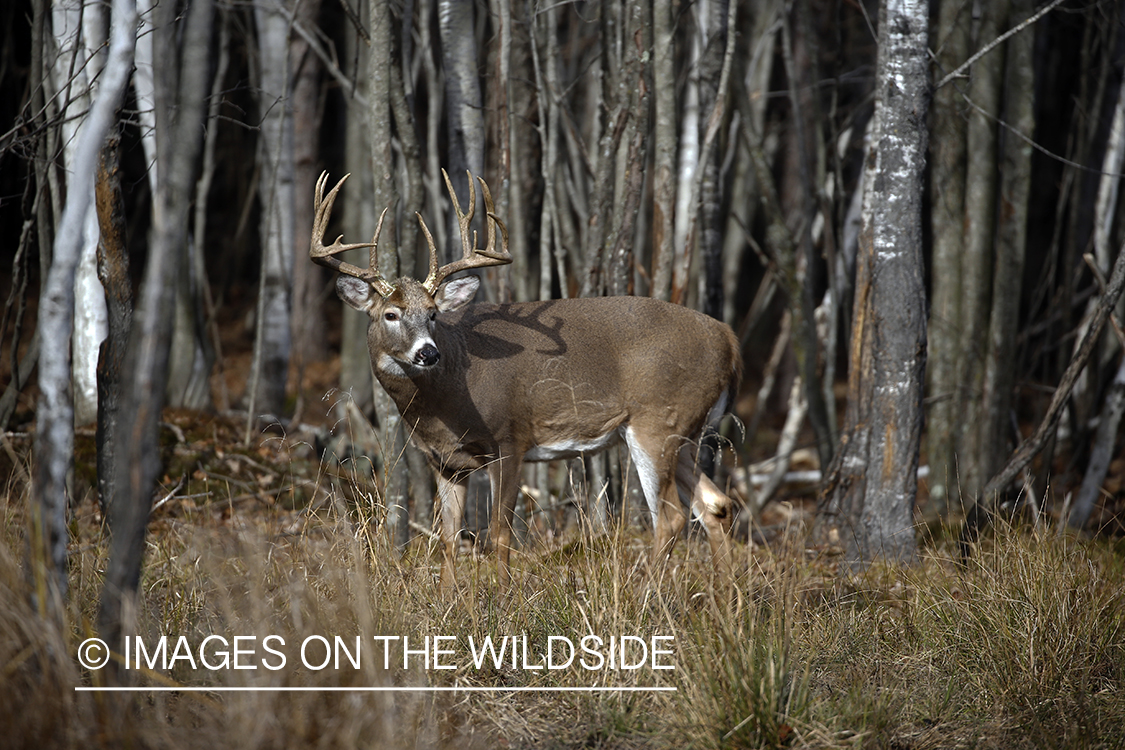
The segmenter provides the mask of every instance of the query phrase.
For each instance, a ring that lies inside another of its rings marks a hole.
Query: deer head
[[[416,215],[429,249],[429,273],[421,283],[407,276],[390,283],[378,270],[378,241],[387,209],[380,216],[372,243],[341,244],[342,236],[329,246],[323,245],[323,238],[337,193],[350,175],[345,175],[327,195],[323,195],[328,173],[323,173],[317,183],[314,202],[314,225],[309,255],[313,261],[339,272],[336,291],[347,304],[368,314],[373,319],[369,335],[372,352],[379,351],[381,364],[409,373],[432,367],[439,362],[441,354],[432,337],[437,313],[455,311],[471,301],[479,286],[479,279],[471,276],[446,282],[447,278],[460,271],[510,263],[512,259],[508,251],[508,234],[505,224],[495,215],[492,196],[485,181],[479,178],[487,216],[487,245],[483,250],[476,247],[477,235],[470,229],[476,208],[476,193],[471,190],[467,212],[462,210],[448,175],[443,168],[442,172],[456,213],[462,242],[462,258],[440,267],[433,238],[421,214]],[[370,248],[368,268],[363,269],[334,257],[343,252],[358,248]],[[496,249],[497,227],[501,237],[501,249]]]

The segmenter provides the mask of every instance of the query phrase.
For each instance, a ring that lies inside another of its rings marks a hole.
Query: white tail
[[[451,585],[470,472],[487,469],[494,499],[491,534],[499,553],[501,580],[508,579],[511,528],[522,462],[575,457],[624,440],[637,467],[655,527],[654,560],[668,554],[686,520],[684,506],[689,504],[706,529],[717,566],[725,568],[729,555],[726,534],[732,519],[731,501],[695,467],[698,441],[705,427],[728,407],[740,380],[741,360],[737,338],[728,326],[698,312],[651,298],[622,297],[558,300],[510,304],[469,304],[480,285],[475,276],[446,280],[455,271],[511,262],[504,223],[495,215],[488,186],[480,180],[488,217],[487,246],[478,250],[468,228],[475,210],[475,190],[464,213],[446,175],[446,181],[461,227],[463,258],[439,268],[432,237],[418,216],[430,250],[430,273],[423,283],[406,277],[389,282],[375,270],[379,229],[371,243],[322,245],[334,199],[346,176],[324,197],[327,173],[317,183],[311,258],[340,272],[336,288],[344,302],[370,315],[368,339],[374,375],[398,406],[414,441],[425,451],[437,473],[445,551],[442,580]],[[363,269],[334,258],[339,251],[370,247],[370,267]],[[502,247],[495,249],[498,228]]]

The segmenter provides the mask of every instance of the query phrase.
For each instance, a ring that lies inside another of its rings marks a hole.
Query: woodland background
[[[754,513],[775,493],[793,454],[826,468],[840,445],[862,209],[865,142],[873,122],[877,6],[853,2],[653,3],[300,2],[140,5],[132,80],[118,102],[97,183],[106,197],[73,222],[82,237],[75,260],[72,393],[75,426],[97,419],[99,341],[110,331],[105,360],[123,359],[132,299],[143,309],[142,276],[155,278],[151,332],[171,343],[165,375],[145,387],[168,406],[246,416],[245,444],[265,425],[333,424],[345,402],[322,408],[325,389],[336,386],[379,426],[381,446],[361,446],[369,453],[404,454],[396,412],[371,380],[361,318],[335,301],[326,273],[305,259],[313,183],[318,172],[352,173],[336,222],[350,241],[369,235],[380,207],[393,207],[382,240],[387,275],[412,274],[424,249],[411,215],[422,211],[446,250],[455,225],[438,173],[447,167],[462,197],[466,170],[488,179],[510,232],[514,264],[487,275],[486,297],[502,300],[645,293],[695,307],[732,324],[743,342],[748,377],[738,412],[746,429],[736,448],[743,464],[777,455],[761,493],[744,474],[741,493]],[[1119,342],[1111,327],[1059,413],[1047,409],[1116,257],[1122,234],[1118,188],[1125,145],[1122,11],[1115,2],[1052,3],[1034,15],[1030,2],[974,3],[951,0],[928,8],[932,89],[922,212],[899,220],[922,231],[926,314],[924,484],[917,512],[931,526],[972,503],[1046,413],[1059,418],[1022,483],[1024,498],[1081,528],[1116,529],[1123,378]],[[0,424],[19,433],[44,403],[34,377],[43,342],[58,338],[37,316],[67,195],[94,175],[76,181],[78,133],[103,81],[110,15],[105,3],[19,2],[5,4],[0,189],[0,231],[5,238],[5,392],[0,400]],[[428,525],[431,492],[420,459],[405,449],[409,461],[388,462],[381,491],[399,544],[410,535],[406,508],[417,524]],[[110,459],[98,474],[103,510],[114,491]],[[119,264],[97,281],[98,217],[103,255]],[[99,453],[112,453],[112,419],[99,431]],[[586,468],[599,488],[613,472],[597,462]],[[117,389],[107,375],[102,385],[112,403]],[[161,230],[176,235],[170,250],[161,245]]]
[[[439,171],[447,169],[464,204],[467,171],[486,179],[509,231],[513,264],[486,273],[482,296],[495,301],[642,293],[689,305],[730,323],[743,343],[746,381],[723,440],[722,480],[745,506],[738,534],[770,543],[792,524],[819,527],[811,550],[861,565],[876,557],[916,560],[915,533],[937,545],[996,503],[1027,518],[1117,539],[1125,506],[1121,416],[1125,403],[1121,287],[1125,153],[1125,8],[1113,0],[873,2],[863,1],[589,2],[269,0],[136,3],[118,1],[14,0],[0,7],[0,289],[4,297],[0,411],[9,511],[42,554],[31,570],[40,604],[64,612],[68,565],[87,552],[82,529],[108,518],[113,547],[99,572],[101,633],[120,633],[122,604],[137,589],[149,515],[254,497],[271,508],[316,508],[324,469],[395,549],[428,536],[433,494],[425,464],[404,442],[394,409],[371,378],[362,318],[336,301],[331,277],[307,258],[315,177],[351,173],[328,234],[356,243],[371,235],[380,210],[391,207],[380,243],[386,276],[413,274],[426,261],[413,213],[423,213],[441,250],[452,252],[457,229]],[[555,540],[578,507],[595,529],[613,528],[614,515],[640,516],[623,457],[529,469],[523,517],[529,539]],[[881,474],[848,454],[879,441],[868,428],[893,411],[890,507],[863,504]],[[901,252],[879,254],[880,226],[902,231]],[[911,31],[922,46],[893,47],[882,38]],[[915,76],[879,78],[896,56]],[[83,149],[82,131],[97,126],[110,137]],[[482,498],[468,530],[485,527]],[[882,165],[888,154],[904,159],[898,174]]]

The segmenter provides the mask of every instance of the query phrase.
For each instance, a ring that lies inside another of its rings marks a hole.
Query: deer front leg
[[[510,558],[512,527],[515,507],[519,492],[519,479],[522,456],[502,456],[489,464],[489,474],[493,503],[490,533],[490,537],[497,552],[500,585],[507,586],[510,581]]]
[[[462,523],[468,488],[466,478],[453,479],[438,471],[437,476],[437,485],[441,511],[441,536],[443,544],[443,555],[441,577],[442,587],[447,590],[456,587],[455,564],[459,546]]]

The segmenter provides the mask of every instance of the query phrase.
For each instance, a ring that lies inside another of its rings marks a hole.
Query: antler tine
[[[342,234],[329,247],[323,244],[324,236],[335,200],[340,189],[351,174],[346,174],[325,197],[324,192],[328,175],[325,170],[320,176],[316,185],[314,199],[314,222],[310,245],[310,259],[319,264],[332,269],[342,274],[368,282],[384,297],[393,293],[394,287],[377,271],[377,256],[378,238],[388,209],[384,209],[380,216],[372,243],[341,244]],[[369,267],[364,269],[335,257],[339,253],[358,248],[370,248]]]
[[[442,169],[443,173],[459,223],[463,251],[462,258],[439,268],[436,249],[431,236],[420,216],[419,220],[430,248],[430,271],[423,285],[432,295],[444,279],[461,270],[507,264],[513,261],[508,251],[508,233],[504,223],[494,214],[494,206],[488,186],[482,178],[477,178],[482,188],[488,220],[488,243],[485,249],[476,249],[476,232],[470,236],[470,223],[475,213],[475,190],[472,185],[472,176],[468,173],[470,192],[468,210],[463,214],[447,173]],[[502,238],[502,250],[495,250],[495,229],[493,222],[500,227]]]
[[[469,188],[468,211],[463,213],[447,172],[442,168],[442,172],[458,221],[462,245],[462,258],[471,257],[472,250],[475,245],[475,235],[471,242],[469,228],[475,213],[476,196],[470,171],[466,170],[467,181]]]
[[[478,176],[484,198],[486,215],[491,220],[487,222],[488,240],[485,249],[476,251],[481,255],[493,259],[500,263],[511,263],[512,259],[508,250],[508,231],[505,224],[494,212],[494,205],[490,190],[484,180]],[[495,227],[493,223],[500,228],[502,239],[501,251],[495,251]]]
[[[432,294],[436,291],[438,285],[444,277],[439,278],[440,271],[439,266],[438,255],[432,235],[420,213],[416,212],[416,216],[428,245],[429,251],[429,271],[426,279],[423,283],[423,287]]]

